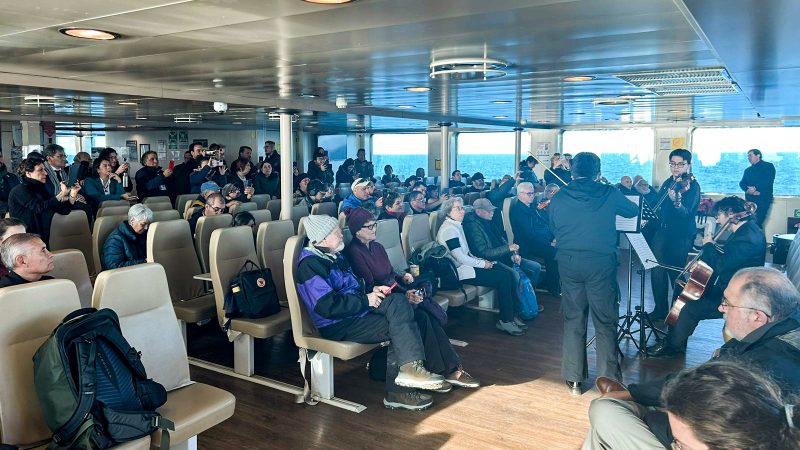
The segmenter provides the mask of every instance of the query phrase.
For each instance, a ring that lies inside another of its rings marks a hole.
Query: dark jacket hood
[[[590,211],[597,211],[604,205],[604,201],[596,201],[607,199],[615,189],[611,186],[605,184],[601,190],[596,187],[601,184],[586,178],[572,180],[568,185],[560,189],[556,195],[568,197],[573,202],[580,208]]]

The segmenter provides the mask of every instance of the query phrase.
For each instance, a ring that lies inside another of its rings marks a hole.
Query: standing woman
[[[154,196],[164,196],[169,194],[168,185],[171,184],[173,171],[168,168],[162,170],[158,163],[157,154],[155,151],[148,151],[141,156],[140,161],[143,167],[137,171],[135,177],[138,197],[142,199]]]
[[[41,237],[45,244],[49,244],[50,226],[54,214],[69,214],[78,197],[81,186],[77,183],[69,188],[65,182],[60,182],[60,190],[55,196],[49,193],[46,186],[47,174],[42,159],[28,158],[21,162],[19,169],[21,184],[13,188],[9,195],[9,211],[12,217],[19,219],[25,223],[28,232],[37,234]]]
[[[93,173],[96,175],[86,179],[84,183],[84,189],[87,197],[94,211],[96,211],[102,202],[108,200],[118,200],[122,199],[127,200],[130,196],[123,188],[120,177],[112,171],[112,167],[110,161],[97,157],[93,163]]]

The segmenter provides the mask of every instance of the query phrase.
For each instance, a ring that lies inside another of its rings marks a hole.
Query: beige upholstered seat
[[[264,209],[259,209],[249,212],[254,216],[255,221],[253,229],[254,235],[256,235],[261,224],[272,220],[271,214],[268,210]]]
[[[184,214],[188,206],[192,201],[198,197],[198,194],[181,194],[176,197],[175,208],[182,216]]]
[[[25,446],[50,439],[52,433],[48,428],[40,408],[34,385],[32,358],[37,350],[67,314],[79,308],[80,304],[77,291],[73,283],[64,279],[45,281],[0,289],[0,304],[13,313],[0,315],[0,365],[4,382],[0,384],[0,436],[4,443]],[[146,437],[117,448],[134,449],[149,449],[150,438]]]
[[[439,211],[432,211],[429,215],[428,219],[430,231],[430,236],[435,236],[438,231],[439,225]]]
[[[296,231],[294,234],[301,236],[306,236],[305,231],[305,221],[307,216],[300,218]]]
[[[270,269],[278,294],[282,304],[286,304],[286,292],[284,280],[283,262],[284,250],[286,243],[290,237],[294,235],[294,231],[292,222],[288,220],[263,222],[259,227],[256,241],[257,245],[257,253],[259,261],[262,267],[266,267]]]
[[[104,200],[106,201],[102,201],[99,205],[99,208],[109,207],[122,206],[130,206],[130,202],[127,200]]]
[[[281,211],[281,199],[272,199],[267,202],[267,208],[270,212],[273,220],[279,220]]]
[[[481,193],[479,192],[468,192],[470,193],[466,193],[464,197],[464,201],[465,205],[471,205],[475,202],[474,201],[481,197]]]
[[[257,205],[256,209],[261,210],[267,209],[267,203],[270,201],[271,197],[269,194],[256,194],[251,198],[251,202]]]
[[[90,307],[93,287],[90,278],[90,276],[84,255],[79,250],[72,249],[61,250],[53,251],[54,259],[54,269],[47,274],[57,279],[66,279],[71,281],[76,285],[81,305],[81,307]]]
[[[504,199],[502,207],[502,218],[503,226],[505,230],[509,244],[514,242],[514,237],[510,219],[510,209],[512,205],[517,199],[510,197]]]
[[[213,216],[202,216],[198,219],[195,230],[195,248],[201,264],[202,269],[204,273],[209,272],[210,268],[209,259],[209,244],[212,233],[217,229],[221,228],[230,227],[233,217],[229,214],[222,214]]]
[[[147,205],[149,207],[153,204],[162,203],[166,203],[172,205],[171,200],[168,196],[150,196],[152,197],[148,197],[143,200],[143,204]]]
[[[248,260],[258,262],[251,230],[245,226],[237,227],[216,229],[211,236],[209,252],[211,274],[219,323],[222,325],[224,320],[224,297],[228,291],[231,278],[237,274]],[[249,376],[253,374],[254,368],[254,343],[253,338],[268,338],[287,331],[291,325],[288,309],[282,308],[280,313],[260,319],[232,319],[231,324],[231,330],[243,333],[234,340],[234,370],[238,373]]]
[[[187,208],[185,212],[184,213],[183,217],[185,220],[189,220],[194,214],[197,210],[201,208],[200,206],[189,207],[189,204],[187,204]]]
[[[167,403],[158,410],[162,415],[175,423],[175,430],[170,433],[172,443],[178,443],[186,441],[232,416],[235,408],[235,397],[228,392],[212,386],[191,382],[186,351],[181,338],[179,325],[173,309],[165,271],[161,265],[152,263],[105,271],[98,276],[92,302],[94,308],[112,308],[119,317],[122,331],[129,343],[142,353],[142,361],[149,377],[162,384],[168,391]],[[153,446],[160,442],[160,431],[151,435]]]
[[[343,229],[346,227],[346,221],[347,217],[344,212],[340,212],[338,215],[338,220],[339,226],[342,230]]]
[[[312,205],[311,214],[314,215],[328,215],[335,218],[338,217],[337,211],[337,207],[336,203],[332,202],[325,202],[316,204]]]
[[[86,214],[83,210],[73,210],[67,215],[55,214],[51,223],[50,239],[49,246],[50,250],[75,249],[80,251],[84,254],[90,274],[96,274],[101,268],[95,268],[92,247],[92,237],[91,232]]]
[[[257,204],[251,201],[251,202],[240,203],[230,208],[230,214],[234,215],[239,212],[248,211],[253,211],[257,210]]]
[[[176,315],[181,322],[182,331],[185,332],[185,323],[195,323],[212,318],[215,313],[215,304],[213,294],[205,292],[204,283],[199,280],[195,280],[193,276],[202,273],[187,220],[178,219],[153,223],[148,230],[147,243],[147,261],[161,264],[166,274],[171,298]]]
[[[295,205],[292,209],[290,217],[294,225],[295,231],[299,230],[299,225],[300,219],[309,215],[309,211],[305,204]]]
[[[176,210],[172,209],[167,209],[165,210],[157,211],[153,211],[153,222],[165,221],[170,220],[175,220],[180,219],[180,214]]]
[[[109,207],[99,208],[97,212],[96,217],[100,217],[118,215],[125,215],[127,218],[128,210],[131,208],[128,206],[113,206]]]
[[[92,234],[92,257],[95,267],[102,270],[102,248],[108,236],[118,227],[120,223],[127,220],[127,215],[115,215],[109,216],[97,217],[94,223]]]
[[[397,273],[402,273],[408,269],[408,263],[400,241],[399,224],[397,220],[394,219],[378,220],[376,230],[376,241],[383,245],[387,253],[392,266]]]
[[[150,210],[154,212],[161,211],[174,211],[174,209],[171,204],[172,203],[160,202],[157,202],[153,203],[145,203],[145,206],[149,208]]]

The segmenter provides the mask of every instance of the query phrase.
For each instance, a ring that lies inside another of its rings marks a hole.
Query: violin
[[[676,283],[682,290],[678,297],[674,302],[665,321],[669,325],[675,325],[683,307],[687,302],[699,300],[704,295],[715,270],[709,265],[700,259],[705,249],[705,246],[686,266],[677,278]],[[741,212],[730,215],[727,220],[712,238],[713,248],[723,254],[724,250],[715,243],[730,227],[753,217],[757,208],[756,203],[748,202],[744,204],[745,210]],[[680,279],[688,273],[688,277],[685,282]]]
[[[664,192],[655,205],[651,207],[652,211],[657,215],[659,209],[668,196],[670,191],[676,191],[676,197],[674,202],[674,206],[679,209],[682,205],[682,195],[691,188],[691,184],[695,179],[694,175],[690,173],[685,173],[673,180],[673,182],[668,189],[664,191]],[[681,187],[678,187],[679,183]]]
[[[551,201],[552,197],[553,197],[559,192],[560,188],[556,187],[553,191],[549,198],[540,202],[536,205],[538,210],[542,210],[546,209],[549,205]]]

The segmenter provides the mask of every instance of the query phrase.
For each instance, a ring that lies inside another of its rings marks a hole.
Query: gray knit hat
[[[334,229],[338,227],[338,221],[332,217],[327,215],[310,215],[305,217],[304,226],[306,234],[312,244],[316,244],[325,239]]]

